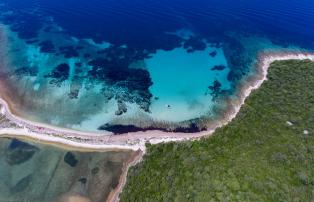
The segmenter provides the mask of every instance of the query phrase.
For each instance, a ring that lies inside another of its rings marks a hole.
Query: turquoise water
[[[306,1],[302,2],[267,1],[262,3],[258,0],[247,2],[235,3],[229,0],[225,2],[213,1],[206,2],[201,0],[192,3],[188,1],[164,1],[158,2],[137,0],[120,2],[114,1],[105,2],[93,0],[88,3],[84,1],[53,1],[37,0],[14,1],[1,0],[0,5],[0,20],[3,35],[1,41],[1,60],[4,61],[0,68],[2,86],[6,86],[9,93],[3,95],[15,104],[15,112],[28,119],[85,131],[109,130],[113,127],[124,127],[196,132],[202,129],[206,129],[207,121],[217,116],[225,98],[233,96],[237,85],[251,72],[258,52],[265,50],[311,50],[314,46],[312,40],[314,29],[311,25],[314,20],[310,9],[314,3]]]
[[[230,82],[227,79],[229,69],[222,49],[209,47],[202,51],[195,51],[193,54],[189,53],[183,48],[179,48],[169,51],[159,50],[152,58],[145,61],[153,82],[153,84],[150,88],[151,93],[156,97],[152,102],[151,109],[152,114],[157,118],[155,119],[170,121],[183,121],[199,117],[206,115],[210,115],[214,103],[212,99],[213,97],[210,93],[208,87],[216,80],[221,83],[221,90],[230,90],[231,86]],[[221,65],[225,67],[223,70],[212,70],[212,67]],[[208,54],[212,52],[217,52],[216,56],[212,58]]]

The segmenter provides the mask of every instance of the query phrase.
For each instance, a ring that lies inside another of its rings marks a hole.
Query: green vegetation
[[[314,200],[314,63],[309,61],[303,61],[287,60],[289,61],[274,62],[269,69],[269,79],[257,90],[251,94],[237,116],[230,124],[217,130],[213,136],[198,141],[181,143],[171,143],[159,145],[148,145],[148,152],[143,162],[132,168],[129,173],[126,186],[121,196],[121,201],[176,201],[180,202],[189,201],[309,201]]]

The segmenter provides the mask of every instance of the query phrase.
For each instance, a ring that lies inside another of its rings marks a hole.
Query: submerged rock
[[[91,172],[93,175],[97,174],[99,171],[100,170],[99,167],[96,167],[92,169]]]
[[[254,57],[247,57],[250,55],[246,54],[245,48],[241,42],[235,38],[225,36],[224,39],[225,41],[222,46],[224,54],[227,60],[228,67],[230,68],[230,72],[229,72],[227,77],[228,81],[235,83],[240,80],[248,73],[250,65],[252,64],[252,58]]]
[[[40,41],[37,39],[28,39],[30,40],[26,40],[27,45],[28,44],[32,44],[37,43]]]
[[[121,134],[131,132],[145,131],[145,129],[138,127],[134,125],[119,125],[121,124],[113,125],[109,124],[105,124],[101,126],[97,129],[100,130],[105,130],[111,132],[115,134]]]
[[[225,69],[227,67],[223,65],[215,65],[215,66],[210,69],[214,71],[215,70],[216,70],[220,71]]]
[[[91,54],[85,53],[84,56],[84,58],[88,58],[91,57]]]
[[[205,50],[207,45],[206,44],[203,40],[202,38],[198,37],[191,37],[184,43],[183,47],[190,53],[193,52],[197,50]]]
[[[78,57],[79,55],[78,51],[77,53],[77,48],[72,46],[61,46],[63,47],[59,47],[60,53],[66,58]]]
[[[16,193],[24,191],[31,183],[32,179],[32,175],[31,174],[23,178],[19,181],[18,182],[17,184],[13,186],[10,190],[12,193]]]
[[[82,183],[82,184],[86,184],[87,182],[87,178],[83,177],[78,180],[78,181]]]
[[[213,51],[210,53],[208,54],[212,57],[215,57],[217,55],[217,51]]]
[[[46,53],[54,53],[55,51],[55,47],[51,41],[47,40],[45,41],[44,41],[40,43],[39,42],[40,50],[41,52]]]
[[[148,71],[143,69],[135,68],[134,67],[130,68],[128,67],[132,61],[127,58],[120,59],[114,60],[110,60],[107,58],[97,58],[97,59],[89,61],[88,65],[92,66],[92,70],[88,71],[88,76],[93,80],[97,80],[104,83],[106,87],[102,89],[102,94],[104,94],[106,101],[107,101],[115,97],[118,102],[118,110],[116,111],[116,115],[120,115],[126,112],[126,107],[124,103],[128,102],[138,104],[143,111],[149,112],[149,107],[151,103],[152,94],[150,93],[149,88],[153,83],[152,82]],[[106,53],[111,55],[111,52]],[[113,55],[110,57],[114,57]]]
[[[31,67],[23,67],[16,69],[14,72],[15,75],[19,77],[22,76],[36,76],[38,72],[37,68]]]
[[[64,162],[65,162],[72,167],[75,167],[77,165],[78,161],[75,156],[72,152],[67,152],[65,156],[64,157]]]
[[[155,127],[153,126],[143,128],[138,126],[129,124],[130,125],[112,124],[105,124],[99,127],[98,130],[105,130],[111,132],[115,134],[122,134],[132,132],[143,132],[153,130],[158,130],[166,132],[174,132],[187,133],[191,133],[198,132],[206,130],[206,128],[204,127],[200,127],[195,123],[191,122],[188,126],[184,127],[177,127],[172,129],[168,128]]]
[[[210,90],[210,95],[212,95],[213,99],[213,100],[217,98],[222,92],[221,87],[222,86],[220,82],[217,80],[215,80],[212,85],[207,88]]]
[[[204,131],[207,129],[203,127],[204,128],[200,128],[196,123],[190,123],[188,127],[179,127],[173,130],[173,132],[186,133],[194,133],[202,131]]]
[[[5,156],[6,162],[10,165],[15,165],[23,163],[27,161],[32,158],[35,153],[39,150],[37,147],[31,145],[20,141],[16,139],[13,139],[5,152]]]
[[[125,103],[120,101],[118,101],[118,110],[114,113],[117,115],[122,115],[122,114],[127,112],[127,107]]]
[[[69,65],[65,63],[61,63],[56,67],[55,68],[50,74],[44,76],[48,78],[53,78],[50,82],[50,84],[54,84],[58,86],[60,86],[62,82],[69,78],[69,73],[70,67]]]

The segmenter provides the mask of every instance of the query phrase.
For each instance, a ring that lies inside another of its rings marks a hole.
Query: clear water
[[[314,46],[314,2],[307,0],[278,1],[262,0],[245,1],[165,0],[156,1],[148,0],[112,0],[108,1],[94,0],[54,0],[0,0],[0,20],[4,34],[1,46],[1,59],[6,62],[1,65],[2,82],[10,92],[5,95],[15,104],[16,113],[26,118],[66,127],[89,131],[108,130],[109,126],[122,125],[166,129],[181,127],[197,126],[198,129],[206,127],[206,120],[215,117],[224,97],[233,95],[235,88],[250,72],[259,51],[268,50],[312,50]]]
[[[36,144],[15,139],[0,138],[0,195],[1,201],[22,201],[45,202],[65,201],[91,201],[95,202],[102,201],[106,201],[109,194],[117,185],[121,174],[123,165],[129,160],[134,153],[130,151],[118,152],[88,152],[70,151],[40,144]],[[77,200],[72,198],[77,196]]]

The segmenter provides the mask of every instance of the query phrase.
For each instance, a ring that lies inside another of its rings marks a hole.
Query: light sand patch
[[[62,196],[57,202],[91,202],[91,200],[85,197],[78,195],[64,195],[66,196]]]

